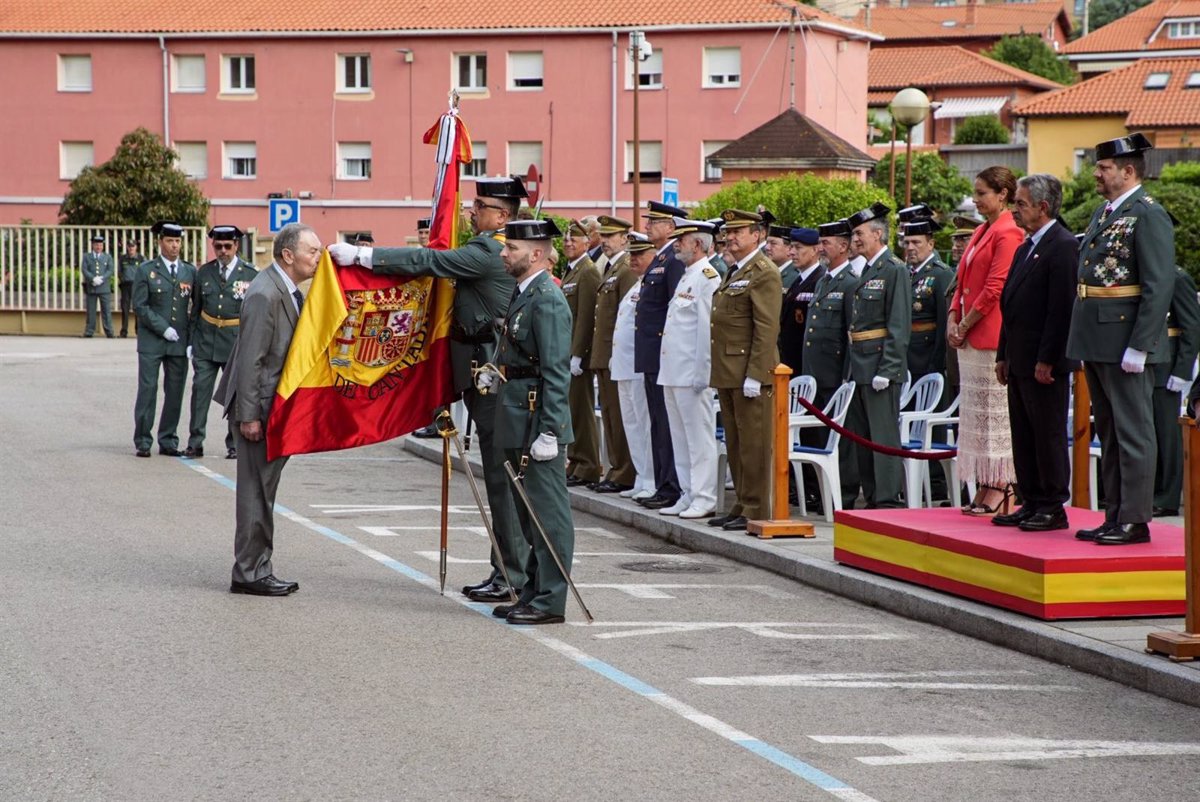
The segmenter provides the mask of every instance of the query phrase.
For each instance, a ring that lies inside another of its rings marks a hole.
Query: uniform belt
[[[464,344],[471,344],[475,345],[492,343],[494,340],[494,335],[491,328],[487,327],[474,334],[469,334],[463,329],[456,326],[452,326],[450,332],[450,337],[452,341]]]
[[[219,328],[221,328],[240,325],[240,318],[225,319],[217,318],[201,310],[201,318],[207,322]]]
[[[1095,298],[1116,298],[1137,297],[1142,294],[1142,288],[1138,285],[1131,285],[1108,287],[1099,287],[1081,283],[1076,286],[1078,299]]]
[[[916,332],[923,332],[936,331],[937,327],[937,322],[923,322],[921,323],[913,323],[911,326],[911,331]]]
[[[1182,329],[1178,327],[1169,327],[1167,330],[1168,337],[1179,337],[1182,333]]]
[[[539,366],[512,366],[502,365],[498,367],[501,375],[507,380],[534,378],[541,378],[542,374]]]
[[[854,331],[850,332],[850,338],[852,342],[859,342],[885,338],[888,333],[888,329],[884,328],[859,331]]]

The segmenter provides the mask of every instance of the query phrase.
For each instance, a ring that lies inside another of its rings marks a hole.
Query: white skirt
[[[1000,487],[1015,482],[1015,471],[1013,463],[1011,431],[1008,410],[1007,389],[997,381],[995,374],[996,350],[978,350],[968,344],[958,352],[961,400],[959,413],[958,472],[961,481]]]

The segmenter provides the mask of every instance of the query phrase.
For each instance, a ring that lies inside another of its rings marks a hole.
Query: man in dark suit
[[[1069,527],[1063,504],[1068,500],[1070,471],[1067,442],[1069,375],[1075,364],[1065,356],[1078,259],[1076,238],[1057,219],[1063,197],[1060,180],[1045,173],[1019,178],[1013,216],[1029,236],[1017,250],[1000,299],[1002,322],[997,351],[996,376],[1007,387],[1015,473],[1024,505],[1015,513],[993,516],[992,523],[999,526],[1016,526],[1026,531],[1050,531]]]
[[[105,241],[103,235],[96,235],[91,238],[91,251],[82,258],[81,269],[86,307],[86,324],[84,338],[93,338],[96,326],[96,309],[99,305],[102,326],[108,339],[114,337],[111,312],[112,280],[114,273],[114,266],[112,258],[105,250]]]
[[[274,264],[260,272],[245,292],[240,314],[240,329],[228,367],[215,394],[236,429],[237,468],[234,559],[230,592],[263,596],[285,596],[297,590],[299,584],[276,579],[272,566],[275,498],[286,456],[267,462],[266,427],[283,367],[304,300],[296,285],[314,276],[321,254],[321,243],[312,228],[295,222],[284,227],[276,236],[273,247]]]

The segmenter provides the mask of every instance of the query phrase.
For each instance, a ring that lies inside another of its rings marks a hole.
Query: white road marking
[[[626,539],[624,536],[611,531],[603,527],[577,527],[575,527],[575,532],[587,532],[606,539],[622,540]]]
[[[382,505],[360,504],[356,505],[340,504],[315,504],[310,506],[328,515],[362,514],[366,513],[389,512],[442,511],[441,505],[408,505],[400,504]],[[450,514],[468,514],[479,515],[477,506],[456,505],[450,505],[448,509]]]
[[[1077,692],[1081,689],[1072,686],[1047,684],[957,681],[953,682],[941,681],[948,679],[974,679],[986,677],[1032,676],[1032,672],[1023,671],[926,671],[920,672],[844,673],[696,677],[689,680],[696,684],[713,686],[824,688],[947,690],[1044,691]]]
[[[0,362],[28,360],[26,361],[50,359],[68,356],[64,353],[50,352],[8,352],[6,353],[0,353]]]
[[[648,556],[643,553],[576,552],[573,556],[572,566],[579,564],[582,558],[616,556],[620,557],[635,556]],[[448,556],[448,562],[464,564],[491,564],[489,559],[470,559]],[[374,529],[389,529],[402,528],[423,529],[430,532],[429,527],[358,527],[369,534],[388,535],[395,534],[388,532],[373,532]],[[417,550],[415,554],[435,562],[440,561],[440,551],[431,551]],[[486,537],[486,532],[482,527],[478,527],[480,534]],[[452,529],[475,529],[475,527],[452,527]],[[648,555],[660,557],[674,557],[678,555]]]
[[[793,598],[794,594],[779,590],[766,585],[718,584],[699,583],[695,584],[675,583],[576,583],[577,588],[609,589],[619,591],[635,598],[646,599],[669,599],[676,598],[664,590],[693,589],[725,589],[751,592],[778,599]]]
[[[438,534],[440,530],[437,523],[425,526],[359,526],[358,529],[368,534],[380,537],[394,537],[399,536],[401,532],[418,532],[434,534]],[[485,527],[481,526],[449,526],[447,531],[465,531],[486,538],[487,534]]]
[[[822,744],[869,744],[882,746],[902,753],[897,755],[858,757],[858,762],[875,766],[910,765],[941,763],[1068,759],[1098,757],[1200,755],[1200,743],[1070,740],[952,736],[807,736]]]
[[[608,627],[615,628],[626,628],[620,631],[598,633],[593,636],[597,639],[612,639],[653,635],[686,633],[727,629],[739,629],[761,637],[794,640],[891,640],[906,639],[912,636],[897,633],[869,631],[859,632],[847,632],[842,630],[874,630],[874,625],[806,622],[596,622],[590,625],[573,621],[568,623],[575,626],[588,626],[592,629]],[[831,631],[803,632],[784,631],[790,628],[825,630]]]

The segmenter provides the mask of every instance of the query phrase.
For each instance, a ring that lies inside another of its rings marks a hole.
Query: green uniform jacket
[[[119,266],[118,279],[120,284],[132,284],[135,279],[137,270],[141,263],[145,261],[145,257],[139,253],[134,255],[123,254],[119,258]]]
[[[746,378],[752,378],[767,386],[772,382],[772,372],[779,363],[778,343],[782,292],[782,282],[779,270],[760,250],[743,267],[732,269],[714,293],[711,317],[711,386],[717,389],[741,388]]]
[[[257,275],[256,269],[238,257],[227,281],[223,281],[219,261],[213,260],[204,264],[197,271],[196,285],[193,289],[190,322],[189,342],[193,348],[193,358],[227,364],[240,329],[238,325],[219,327],[202,318],[202,312],[221,320],[239,319],[245,291]]]
[[[1141,295],[1136,297],[1075,299],[1067,345],[1067,358],[1091,362],[1119,364],[1126,348],[1147,352],[1147,363],[1154,364],[1170,361],[1166,321],[1174,289],[1175,251],[1173,226],[1165,210],[1139,187],[1102,222],[1103,205],[1094,213],[1080,245],[1078,282],[1092,287],[1141,286]]]
[[[513,302],[507,313],[496,364],[510,370],[514,368],[539,369],[540,376],[512,378],[500,383],[496,413],[495,446],[502,449],[526,449],[539,434],[553,434],[561,446],[574,441],[568,402],[570,353],[571,314],[564,296],[547,272],[542,271]],[[537,393],[530,423],[529,394],[532,390]]]
[[[585,253],[562,279],[561,289],[565,297],[572,316],[573,325],[571,339],[571,356],[581,358],[586,367],[590,356],[595,323],[597,292],[602,280],[600,271]]]
[[[619,302],[638,280],[629,266],[629,254],[624,252],[606,266],[596,297],[594,331],[592,339],[590,362],[585,366],[594,370],[608,370],[612,354],[613,338]]]
[[[504,241],[503,234],[488,232],[473,237],[463,246],[448,251],[414,247],[396,248],[374,248],[371,268],[375,274],[410,276],[431,276],[455,280],[451,353],[455,392],[460,393],[472,386],[471,362],[482,365],[493,360],[499,338],[494,324],[505,316],[516,283],[505,271],[500,256]]]
[[[708,258],[709,263],[717,270],[719,277],[723,280],[728,272],[728,265],[722,256],[718,254],[714,254]]]
[[[800,270],[790,260],[780,272],[782,288],[782,293],[786,294],[792,284],[800,276]]]
[[[83,258],[81,265],[82,283],[86,295],[106,295],[112,293],[112,281],[114,274],[114,264],[111,256],[104,252],[99,253],[89,252]],[[100,285],[95,284],[93,279],[98,276],[102,279]]]
[[[876,375],[898,384],[904,381],[907,368],[907,351],[911,333],[912,291],[909,269],[886,247],[871,265],[864,268],[855,289],[849,329],[850,333],[887,329],[887,334],[883,337],[855,342],[851,340],[849,347],[850,376],[858,384],[869,384]]]
[[[838,387],[846,378],[848,346],[847,332],[852,313],[854,293],[858,281],[847,262],[835,277],[826,276],[819,281],[807,312],[803,362],[806,372],[816,379],[818,388],[830,389]]]
[[[161,257],[140,264],[135,277],[132,304],[138,321],[137,348],[139,353],[161,356],[185,356],[189,337],[191,297],[195,286],[197,268],[181,259],[177,261],[177,276],[171,278]],[[169,328],[174,328],[180,337],[177,342],[169,342],[162,335]]]
[[[1200,349],[1200,303],[1197,299],[1196,285],[1188,274],[1176,265],[1174,288],[1168,318],[1168,360],[1154,366],[1155,387],[1165,387],[1169,376],[1173,375],[1181,379],[1190,380],[1197,354]]]
[[[933,331],[912,332],[907,356],[908,368],[914,379],[929,373],[941,373],[945,371],[947,341],[946,336],[948,305],[946,290],[955,277],[955,273],[943,263],[936,253],[918,270],[911,274],[912,290],[912,325],[934,323],[936,327]]]

